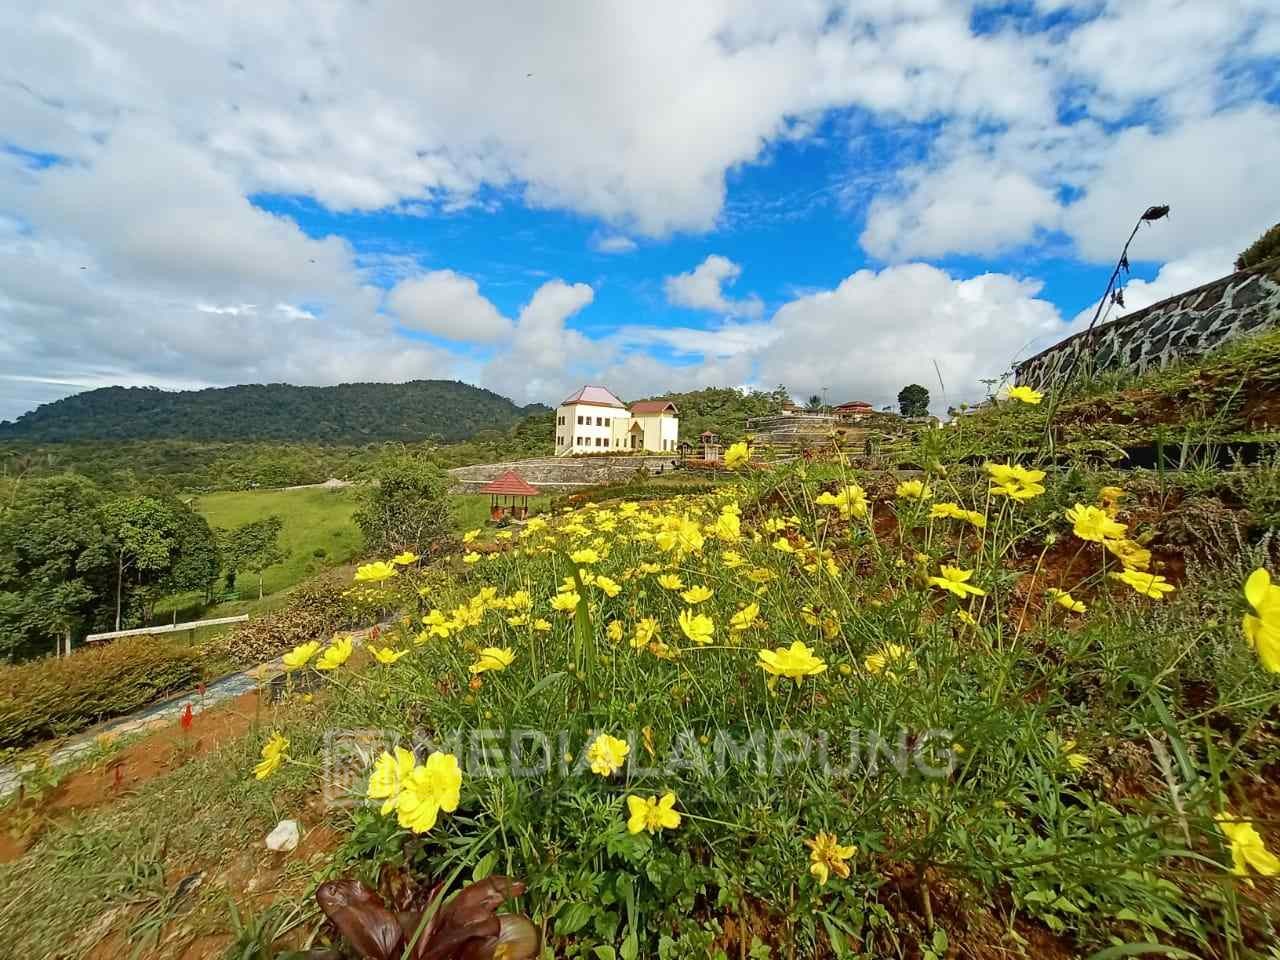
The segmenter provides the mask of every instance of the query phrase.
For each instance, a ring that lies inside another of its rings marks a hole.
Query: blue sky
[[[1235,253],[1280,216],[1280,12],[1263,0],[982,4],[935,1],[771,4],[737,0],[622,8],[591,4],[265,3],[252,18],[134,0],[118,4],[16,4],[0,19],[0,419],[85,388],[117,383],[183,388],[267,381],[307,383],[446,377],[482,384],[521,401],[555,402],[587,379],[631,398],[706,385],[773,387],[884,404],[911,380],[933,389],[936,408],[982,395],[981,383],[1084,323],[1131,224],[1148,204],[1170,203],[1174,214],[1135,239],[1126,303],[1135,309],[1227,272]]]

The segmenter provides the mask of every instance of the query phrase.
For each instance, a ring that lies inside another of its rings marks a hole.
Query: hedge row
[[[25,747],[49,738],[71,734],[103,720],[131,712],[173,692],[193,686],[201,677],[201,653],[175,640],[164,640],[153,637],[132,637],[80,649],[68,658],[49,658],[0,667],[0,747]]]

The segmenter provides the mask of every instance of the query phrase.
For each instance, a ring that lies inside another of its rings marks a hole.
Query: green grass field
[[[357,502],[357,491],[351,488],[337,489],[309,488],[292,490],[230,491],[199,496],[192,504],[213,526],[230,529],[277,513],[284,521],[280,542],[289,555],[285,561],[269,568],[263,574],[263,594],[276,593],[330,567],[344,563],[356,556],[362,548],[362,537],[352,518]],[[243,571],[236,582],[239,593],[246,600],[257,597],[257,576]]]

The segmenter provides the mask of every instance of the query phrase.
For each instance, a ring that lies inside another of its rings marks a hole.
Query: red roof
[[[483,487],[480,492],[501,495],[518,495],[531,496],[536,495],[541,491],[528,483],[514,470],[509,470]]]
[[[673,402],[661,400],[648,400],[633,403],[630,408],[631,414],[648,414],[661,413],[671,409],[672,412],[679,413]]]
[[[862,401],[850,401],[837,406],[833,409],[840,410],[845,410],[860,409],[873,410],[872,404]]]

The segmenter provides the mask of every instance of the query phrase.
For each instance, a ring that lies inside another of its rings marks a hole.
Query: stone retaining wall
[[[462,491],[473,492],[508,470],[516,470],[527,482],[553,493],[610,482],[623,481],[643,470],[651,474],[670,472],[678,459],[674,456],[592,456],[588,457],[551,457],[451,468],[448,473]]]
[[[1160,302],[1116,320],[1094,327],[1092,349],[1094,371],[1127,369],[1135,373],[1166,366],[1175,360],[1198,356],[1231,339],[1280,327],[1280,259],[1273,259]],[[1016,366],[1016,382],[1038,389],[1051,389],[1071,374],[1089,351],[1089,333],[1083,332],[1066,339]]]

